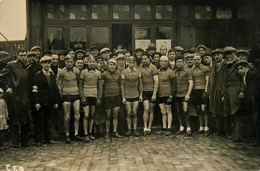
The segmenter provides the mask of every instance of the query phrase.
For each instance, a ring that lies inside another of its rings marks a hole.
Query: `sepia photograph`
[[[0,171],[136,171],[234,171],[260,171],[260,0],[0,0]]]

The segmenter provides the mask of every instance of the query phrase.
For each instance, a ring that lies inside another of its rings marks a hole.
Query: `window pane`
[[[149,19],[151,16],[151,6],[149,5],[135,5],[135,13],[134,18],[137,19]]]
[[[129,5],[114,5],[113,8],[113,19],[129,19]]]
[[[70,5],[70,19],[86,19],[87,10],[86,5]]]
[[[92,45],[96,45],[100,47],[108,47],[109,43],[109,38],[108,27],[92,27]]]
[[[57,5],[49,4],[47,7],[47,18],[50,19],[64,19],[65,17],[65,9],[64,5]]]
[[[156,19],[171,19],[172,17],[172,6],[170,5],[156,5]]]
[[[217,8],[216,17],[218,19],[231,19],[232,17],[232,12],[230,8],[220,7]]]
[[[169,50],[171,48],[171,44],[172,28],[170,27],[157,27],[156,30],[156,46],[158,50],[163,46],[164,46]]]
[[[48,30],[48,40],[47,44],[49,49],[54,50],[63,50],[65,49],[64,42],[64,36],[65,38],[64,32],[64,28],[62,27],[49,27]]]
[[[75,49],[86,49],[86,39],[87,41],[86,32],[86,28],[84,27],[71,27],[70,30],[70,48]]]
[[[250,6],[239,6],[238,9],[237,14],[239,19],[249,19],[253,17],[253,15],[252,11],[254,11],[254,9]]]
[[[209,6],[196,6],[195,9],[195,19],[202,20],[210,20],[211,18],[211,7]]]
[[[135,48],[140,48],[145,49],[149,46],[148,45],[151,41],[151,28],[149,27],[136,27],[135,30]]]
[[[95,19],[104,20],[108,19],[108,5],[93,5],[92,8],[92,19]]]
[[[209,47],[211,47],[211,30],[210,26],[196,26],[196,32],[195,37],[196,41],[196,45],[203,44]]]

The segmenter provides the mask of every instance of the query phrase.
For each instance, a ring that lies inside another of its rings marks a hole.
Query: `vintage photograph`
[[[260,0],[255,0],[0,0],[0,171],[102,171],[106,170],[135,171],[162,171],[166,170],[175,171],[208,171],[245,170],[260,171]]]

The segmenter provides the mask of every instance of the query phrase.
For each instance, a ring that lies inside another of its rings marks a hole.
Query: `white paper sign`
[[[171,39],[156,39],[156,45],[157,51],[160,51],[160,49],[163,45],[164,46],[167,48],[167,52],[170,48],[171,50]]]
[[[149,44],[151,41],[150,39],[143,39],[141,40],[135,40],[135,49],[138,48],[143,48],[141,49],[146,50],[147,49]]]

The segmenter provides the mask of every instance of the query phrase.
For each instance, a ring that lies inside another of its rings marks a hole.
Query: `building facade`
[[[260,3],[256,0],[101,0],[27,0],[28,16],[27,14],[28,26],[28,40],[30,46],[37,45],[42,46],[44,50],[58,50],[82,48],[84,49],[88,48],[92,45],[97,45],[101,48],[106,46],[110,48],[116,48],[118,44],[130,50],[139,47],[146,48],[149,43],[154,42],[157,48],[165,44],[168,48],[178,45],[188,48],[195,47],[200,44],[204,44],[210,48],[223,47],[227,45],[246,48],[254,48],[255,34],[260,31]]]

